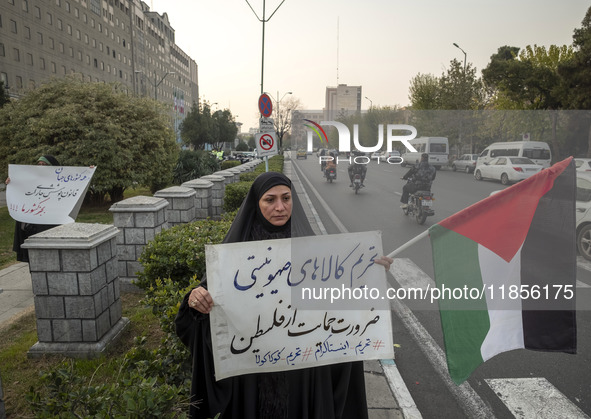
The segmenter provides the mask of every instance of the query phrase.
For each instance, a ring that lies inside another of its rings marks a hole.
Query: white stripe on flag
[[[481,273],[489,311],[490,328],[481,348],[481,354],[484,362],[502,352],[514,349],[524,348],[524,338],[521,305],[519,301],[508,301],[510,285],[515,285],[519,286],[521,282],[520,276],[521,264],[521,248],[509,263],[485,247],[478,245],[478,254]],[[500,292],[504,286],[504,300]],[[515,308],[511,311],[508,307]]]

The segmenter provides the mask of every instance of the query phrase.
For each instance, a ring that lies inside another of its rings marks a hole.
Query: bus
[[[416,152],[412,152],[407,149],[402,155],[403,162],[401,164],[402,166],[418,164],[423,153],[427,153],[429,156],[429,163],[438,169],[448,164],[449,149],[448,138],[444,137],[419,137],[410,141],[417,151]]]
[[[551,151],[549,146],[546,142],[530,141],[517,141],[513,142],[502,142],[494,143],[485,148],[480,154],[477,160],[477,165],[487,163],[493,159],[500,156],[525,157],[546,168],[550,167],[551,163]]]

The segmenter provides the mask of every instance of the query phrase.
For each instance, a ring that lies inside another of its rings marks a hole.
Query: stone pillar
[[[127,318],[123,318],[120,296],[120,283],[117,271],[117,252],[116,237],[119,231],[112,225],[73,223],[56,227],[28,238],[23,245],[29,252],[29,268],[31,272],[33,294],[34,294],[38,341],[28,352],[28,357],[40,357],[46,354],[57,354],[77,358],[93,358],[99,356],[130,322]]]
[[[194,189],[184,187],[174,186],[156,192],[154,196],[158,198],[164,198],[169,202],[169,206],[165,210],[165,214],[166,220],[171,227],[175,225],[188,223],[195,220],[195,197],[196,193]]]
[[[240,169],[236,168],[230,168],[225,171],[232,173],[234,175],[233,179],[233,183],[239,182],[240,180],[240,175],[242,172]]]
[[[164,212],[169,203],[163,198],[137,196],[115,203],[109,210],[113,213],[114,225],[120,230],[117,236],[118,264],[118,272],[124,290],[137,291],[136,287],[131,285],[137,277],[137,273],[144,269],[138,260],[145,245],[164,229],[168,228]]]
[[[212,204],[210,208],[210,216],[214,219],[220,219],[222,211],[223,198],[225,191],[225,178],[222,176],[212,175],[214,174],[201,177],[200,179],[209,181],[213,183],[212,192]]]
[[[202,220],[212,216],[212,192],[214,184],[210,181],[201,178],[187,181],[180,186],[193,189],[196,193],[194,198],[195,216],[196,220]]]
[[[234,173],[233,173],[229,171],[220,171],[213,173],[213,175],[218,176],[222,176],[224,179],[224,185],[227,185],[234,182]]]

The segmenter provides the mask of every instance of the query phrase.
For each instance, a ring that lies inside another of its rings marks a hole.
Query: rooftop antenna
[[[337,17],[337,64],[336,69],[337,87],[339,84],[339,21],[340,17]]]

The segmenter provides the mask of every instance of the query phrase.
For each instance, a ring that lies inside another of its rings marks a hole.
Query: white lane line
[[[492,379],[484,379],[487,383],[517,419],[553,419],[557,418],[580,419],[590,419],[587,415],[567,398],[549,382],[545,378],[537,377],[532,378]]]
[[[459,402],[468,417],[473,417],[494,418],[495,416],[491,410],[474,390],[467,381],[458,386],[450,379],[444,353],[420,322],[408,307],[397,300],[392,300],[392,306],[409,332],[413,337],[436,371],[451,392]],[[294,165],[299,175],[308,185],[341,233],[345,233],[349,230],[343,225],[297,165]],[[413,399],[403,381],[402,386],[399,391],[408,393],[408,398]],[[415,265],[416,269],[428,278],[426,274]],[[388,383],[392,388],[395,383]],[[396,275],[402,275],[404,273],[397,273]],[[392,266],[390,271],[394,272]],[[403,412],[406,418],[406,412]],[[413,402],[414,407],[417,405]],[[407,414],[411,415],[412,411]]]

